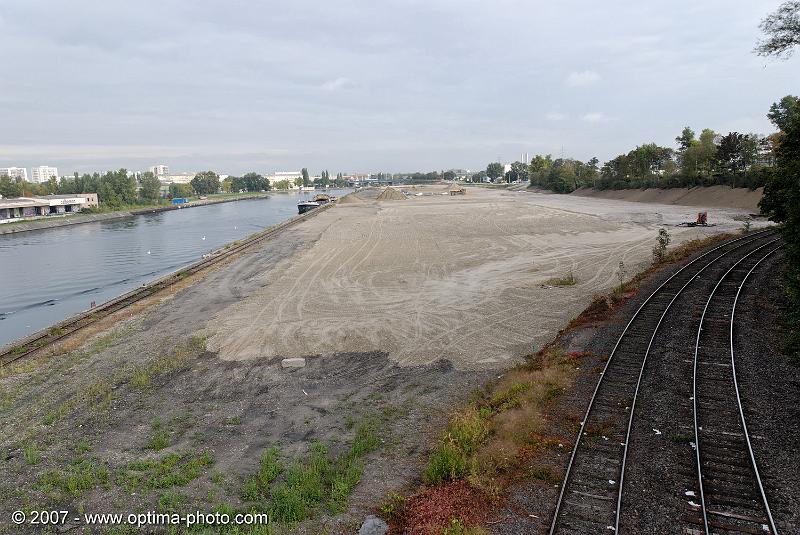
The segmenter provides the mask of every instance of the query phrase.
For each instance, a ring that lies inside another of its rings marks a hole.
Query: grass
[[[241,492],[241,497],[243,501],[255,502],[269,495],[269,485],[283,472],[284,468],[279,458],[280,453],[277,448],[271,447],[264,451],[261,457],[257,474],[246,481]]]
[[[184,486],[201,475],[202,471],[214,463],[213,457],[208,453],[190,453],[181,454],[175,453],[167,455],[159,459],[151,459],[132,462],[125,467],[117,478],[117,483],[129,490],[133,490],[142,488],[149,489],[164,489]]]
[[[160,420],[157,418],[153,421],[152,426],[153,434],[145,445],[145,449],[150,449],[155,451],[159,451],[166,448],[170,445],[170,432],[162,424]]]
[[[38,464],[41,456],[36,443],[33,441],[29,441],[23,445],[23,456],[26,464],[30,465],[34,465]]]
[[[183,368],[191,358],[196,356],[206,350],[206,339],[203,337],[192,337],[187,341],[176,346],[169,354],[160,356],[151,361],[146,367],[136,370],[132,375],[129,381],[131,386],[140,390],[144,390],[148,388],[156,377],[167,375]]]
[[[380,446],[375,420],[364,420],[355,426],[354,437],[348,448],[334,457],[325,444],[318,442],[312,444],[306,457],[295,460],[285,468],[280,459],[280,453],[276,447],[267,448],[262,455],[257,473],[244,482],[240,494],[243,501],[262,505],[275,521],[290,525],[302,521],[321,506],[325,506],[329,513],[334,514],[344,511],[349,496],[360,480],[363,470],[363,457]]]
[[[497,494],[496,479],[520,463],[521,457],[536,449],[534,441],[537,432],[544,424],[542,409],[559,395],[571,382],[574,366],[574,358],[557,348],[550,348],[527,360],[526,364],[511,370],[485,391],[479,392],[471,404],[452,416],[443,436],[433,451],[423,473],[423,481],[430,486],[465,477],[490,494]]]
[[[181,513],[183,507],[186,503],[186,497],[174,491],[168,491],[161,495],[160,494],[157,504],[157,509],[159,512],[170,513]]]
[[[80,456],[62,470],[51,470],[42,475],[39,480],[39,487],[45,492],[52,495],[59,500],[81,497],[85,492],[98,486],[106,484],[109,480],[109,470],[103,465],[98,463],[96,459]]]

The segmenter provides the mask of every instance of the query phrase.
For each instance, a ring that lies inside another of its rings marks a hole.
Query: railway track
[[[651,293],[634,314],[618,339],[605,365],[589,403],[572,450],[551,523],[549,533],[582,533],[617,532],[619,528],[628,447],[638,394],[646,364],[656,335],[676,300],[688,288],[699,281],[716,281],[740,258],[777,241],[773,231],[764,231],[726,242],[702,254],[681,268]]]
[[[30,356],[42,350],[88,326],[112,314],[167,288],[191,275],[198,273],[251,247],[275,236],[280,232],[330,208],[333,204],[329,203],[304,214],[297,216],[237,242],[233,245],[216,251],[210,256],[100,305],[90,310],[73,316],[47,329],[38,332],[0,350],[0,368]]]
[[[694,432],[699,502],[694,509],[697,514],[688,518],[696,527],[687,529],[689,533],[719,534],[728,533],[777,534],[777,529],[761,479],[748,431],[737,380],[734,340],[735,315],[740,293],[750,275],[762,262],[779,248],[765,245],[744,256],[720,278],[706,302],[698,329],[695,345],[693,384]]]

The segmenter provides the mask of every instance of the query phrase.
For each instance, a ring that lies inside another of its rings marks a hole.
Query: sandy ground
[[[403,201],[376,201],[363,194],[362,202],[344,203],[308,222],[302,231],[320,236],[310,246],[289,257],[261,276],[270,282],[211,319],[209,347],[227,361],[341,352],[382,351],[400,365],[420,365],[447,358],[460,370],[505,368],[547,341],[597,295],[617,285],[620,262],[624,263],[627,279],[649,262],[659,227],[667,227],[675,243],[742,227],[740,219],[748,209],[710,209],[709,221],[717,227],[687,229],[673,226],[696,217],[697,208],[665,204],[647,204],[569,196],[470,188],[466,196],[443,196],[441,187],[416,189],[433,195],[415,196]],[[575,286],[555,286],[547,282],[573,273]]]

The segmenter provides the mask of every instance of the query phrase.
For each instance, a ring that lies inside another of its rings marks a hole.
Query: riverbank
[[[51,216],[35,219],[7,223],[0,225],[0,235],[68,226],[79,224],[128,218],[144,214],[161,212],[229,202],[253,199],[268,198],[269,194],[258,193],[254,194],[232,196],[224,193],[219,197],[211,196],[207,199],[200,199],[180,205],[155,205],[128,210],[98,213],[79,213],[71,215],[57,216]]]

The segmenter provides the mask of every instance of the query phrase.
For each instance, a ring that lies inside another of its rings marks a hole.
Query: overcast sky
[[[477,169],[498,158],[513,162],[522,151],[605,160],[646,141],[671,146],[683,126],[766,133],[772,130],[765,116],[770,104],[786,94],[800,92],[800,56],[784,61],[763,59],[751,53],[759,34],[758,23],[780,0],[558,1],[509,0],[319,1],[85,0],[1,0],[0,5],[0,166],[56,165],[62,174],[122,167],[137,169],[164,162],[174,171],[210,169],[233,174],[309,167],[310,171],[424,171],[458,167]]]

